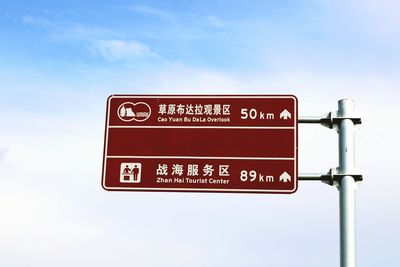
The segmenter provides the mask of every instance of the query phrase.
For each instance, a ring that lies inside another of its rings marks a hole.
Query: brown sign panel
[[[262,193],[294,193],[297,189],[297,117],[297,97],[289,95],[113,95],[108,98],[107,107],[102,179],[103,189],[117,191],[223,192]]]

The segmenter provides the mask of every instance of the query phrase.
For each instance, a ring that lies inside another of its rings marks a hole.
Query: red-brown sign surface
[[[105,190],[128,191],[161,191],[274,193],[294,193],[297,188],[297,101],[296,96],[286,95],[148,95],[113,95],[108,98],[103,162],[102,185]]]

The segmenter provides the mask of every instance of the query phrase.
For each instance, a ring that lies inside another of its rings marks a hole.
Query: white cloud
[[[152,73],[153,77],[158,77],[155,79],[148,79],[145,88],[153,88],[153,84],[157,84],[156,87],[165,92],[172,91],[189,94],[204,93],[231,93],[240,89],[242,85],[239,81],[230,75],[221,71],[197,68],[193,68],[180,64],[170,64],[166,67]]]
[[[34,17],[30,15],[24,15],[22,18],[22,23],[25,24],[33,26],[50,26],[53,24],[47,20],[38,17]]]
[[[159,56],[146,45],[136,40],[131,40],[125,41],[114,37],[119,37],[118,31],[113,31],[104,27],[83,25],[75,23],[57,23],[53,24],[43,19],[27,15],[22,18],[22,23],[30,25],[40,27],[48,30],[50,40],[57,42],[72,42],[81,43],[83,48],[86,44],[90,52],[101,57],[110,62],[130,60],[138,58],[149,57],[155,58]],[[139,10],[150,12],[151,9],[141,6]],[[157,12],[153,10],[152,13]]]
[[[399,12],[400,8],[400,2],[396,0],[382,0],[378,1],[374,0],[351,0],[349,1],[341,1],[342,4],[347,6],[357,13],[364,15],[364,18],[369,20],[372,22],[376,22],[378,25],[382,23],[392,24],[393,28],[399,26],[400,22]]]
[[[208,25],[212,27],[219,28],[224,28],[224,23],[220,18],[213,16],[208,16],[204,17],[204,18],[206,25]]]
[[[0,147],[0,164],[4,159],[5,157],[8,152],[8,149],[5,147]]]
[[[340,25],[349,29],[353,29],[356,34],[362,33],[377,39],[376,41],[383,42],[396,40],[396,44],[398,44],[400,40],[398,38],[399,34],[400,20],[399,12],[400,8],[400,2],[396,0],[383,0],[379,1],[373,0],[338,0],[333,1],[317,1],[327,9],[327,14],[331,14],[335,24]]]
[[[195,25],[197,24],[203,26],[219,28],[223,28],[224,24],[222,20],[215,16],[209,15],[205,16],[198,14],[192,13],[184,14],[180,14],[171,12],[157,8],[146,5],[137,5],[126,8],[139,14],[153,16],[161,18],[167,20],[172,21],[175,23],[181,23],[187,26],[188,22],[191,24]]]
[[[106,60],[111,61],[129,60],[142,57],[156,57],[157,55],[151,51],[149,47],[139,42],[133,40],[129,41],[115,40],[99,40],[94,44],[92,48],[102,57]]]
[[[37,20],[31,16],[29,15],[25,15],[24,17],[23,15],[22,21],[23,23],[28,24],[36,24]]]
[[[51,40],[55,41],[59,41],[88,42],[94,42],[102,38],[106,38],[112,36],[118,35],[118,33],[109,29],[103,27],[95,26],[91,26],[73,23],[72,24],[62,25],[57,25],[49,30],[49,35]]]
[[[36,26],[45,27],[49,32],[49,38],[55,42],[70,42],[81,43],[83,48],[86,44],[90,52],[101,57],[110,62],[125,60],[131,60],[137,58],[151,57],[154,58],[159,56],[151,50],[148,46],[138,41],[134,40],[125,41],[120,39],[112,38],[121,35],[117,32],[103,27],[95,26],[90,26],[74,23],[68,23],[64,25],[58,24],[54,24],[29,16],[25,16],[23,20],[24,23]]]
[[[135,6],[127,8],[128,9],[140,14],[154,16],[166,19],[170,19],[176,16],[173,13],[163,10],[152,7],[145,5],[135,5]]]
[[[211,38],[213,33],[209,31],[221,30],[226,27],[224,21],[219,17],[212,15],[207,15],[196,12],[188,12],[184,13],[172,12],[145,5],[136,5],[136,6],[125,8],[132,11],[137,14],[148,16],[155,18],[159,18],[169,25],[168,31],[162,31],[152,36],[159,38],[162,36],[169,38],[182,39],[196,39]]]

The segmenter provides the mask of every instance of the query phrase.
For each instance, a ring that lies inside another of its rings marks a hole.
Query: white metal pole
[[[356,267],[356,254],[355,221],[355,196],[356,182],[352,176],[344,176],[339,183],[340,199],[340,267]],[[355,125],[351,119],[343,119],[338,126],[339,136],[339,165],[340,173],[343,174],[354,173],[355,169],[354,137]],[[343,99],[338,102],[338,116],[348,118],[354,117],[354,101],[349,99]]]

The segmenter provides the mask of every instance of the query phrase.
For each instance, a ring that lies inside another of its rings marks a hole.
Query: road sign
[[[297,189],[297,126],[298,122],[297,107],[297,97],[289,95],[113,95],[108,98],[107,107],[102,179],[103,189],[119,191],[226,192],[265,193],[294,193]]]

